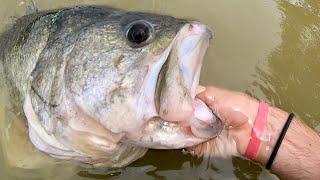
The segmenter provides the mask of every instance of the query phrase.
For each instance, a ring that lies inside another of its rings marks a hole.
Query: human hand
[[[224,126],[224,129],[220,135],[216,138],[189,149],[192,154],[200,156],[217,156],[224,157],[234,155],[244,155],[246,149],[250,139],[252,127],[259,107],[259,102],[255,99],[243,93],[236,92],[213,87],[206,87],[202,92],[197,95],[197,98],[201,99],[213,112],[215,114],[221,119]]]
[[[251,137],[252,128],[258,112],[259,106],[259,101],[243,93],[236,92],[212,87],[207,87],[198,94],[197,98],[201,99],[222,121],[224,125],[224,129],[220,135],[216,138],[203,143],[189,149],[192,154],[206,157],[210,156],[219,157],[224,157],[234,155],[239,155],[244,156]],[[319,166],[320,168],[320,156],[318,156],[320,147],[320,137],[318,133],[295,117],[287,131],[271,167],[271,171],[280,177],[280,179],[319,179],[320,175]],[[261,164],[265,164],[268,162],[285,124],[289,115],[290,114],[278,108],[270,106],[267,111],[266,120],[262,134],[258,137],[260,141],[259,147],[255,156],[250,159]]]

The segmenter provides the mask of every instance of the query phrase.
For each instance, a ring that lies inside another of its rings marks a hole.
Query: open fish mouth
[[[145,111],[148,109],[147,121],[139,132],[131,133],[127,135],[129,142],[141,146],[151,148],[162,149],[183,148],[193,146],[215,137],[219,135],[222,129],[222,124],[220,120],[201,100],[196,98],[197,90],[199,87],[199,82],[201,70],[205,53],[209,45],[209,42],[212,37],[211,30],[206,26],[197,22],[191,22],[182,27],[174,39],[164,52],[157,58],[156,64],[153,64],[153,68],[147,76],[144,88],[144,99],[149,99],[139,106],[147,108],[141,108],[141,111]],[[154,100],[150,103],[150,99]]]
[[[166,120],[175,122],[178,121],[184,121],[188,120],[194,106],[189,103],[194,100],[199,83],[201,69],[205,53],[209,45],[209,41],[211,38],[211,31],[204,25],[196,23],[186,25],[181,29],[173,43],[166,61],[162,68],[158,79],[156,88],[158,101],[158,110],[159,116]]]

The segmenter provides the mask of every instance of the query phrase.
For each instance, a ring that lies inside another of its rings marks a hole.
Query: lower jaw
[[[208,139],[213,138],[218,136],[222,130],[222,122],[203,101],[195,97],[192,100],[193,109],[190,116],[188,115],[186,119],[182,120],[174,121],[169,121],[165,118],[160,116],[161,119],[165,122],[175,124],[182,127],[190,129],[194,137],[202,139]],[[200,86],[198,86],[196,94],[199,94],[202,90],[203,92],[204,87]]]
[[[133,144],[137,146],[149,148],[154,149],[178,149],[185,148],[198,145],[210,139],[214,138],[219,135],[222,129],[221,121],[217,118],[211,113],[212,119],[209,120],[211,121],[203,120],[203,116],[196,118],[196,116],[187,121],[174,122],[170,122],[163,119],[159,117],[155,117],[150,119],[146,123],[138,132],[128,133],[124,139],[123,143],[128,143]],[[196,102],[201,100],[195,99]],[[197,113],[197,107],[195,112]]]

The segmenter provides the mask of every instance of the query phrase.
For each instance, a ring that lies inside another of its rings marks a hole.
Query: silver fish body
[[[120,167],[128,164],[144,155],[148,148],[165,149],[177,149],[193,146],[215,137],[220,133],[222,127],[221,123],[201,101],[195,98],[198,85],[203,58],[212,35],[208,27],[198,22],[179,19],[167,16],[135,12],[128,12],[116,9],[86,6],[69,8],[37,13],[20,18],[15,25],[1,36],[1,47],[0,58],[4,68],[7,84],[10,89],[12,100],[18,108],[24,112],[28,125],[30,139],[36,148],[48,154],[53,157],[87,163],[97,166]]]

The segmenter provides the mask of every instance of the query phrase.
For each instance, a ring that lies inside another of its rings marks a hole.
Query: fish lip
[[[187,37],[183,40],[184,42],[188,38],[192,37],[197,39],[197,41],[194,45],[194,49],[187,54],[190,55],[196,54],[196,58],[198,58],[198,61],[196,61],[195,71],[192,76],[191,80],[190,81],[191,85],[188,89],[190,92],[191,96],[194,101],[195,98],[197,89],[199,85],[200,75],[202,66],[204,61],[204,57],[206,53],[213,35],[213,34],[212,30],[208,28],[208,26],[201,24],[197,22],[193,22],[189,25],[193,26],[198,25],[203,26],[203,32],[199,34],[194,34]],[[188,62],[188,57],[186,58],[184,54],[184,57],[180,57],[179,60],[182,59],[180,62],[183,63]],[[182,69],[183,72],[191,69],[194,67],[187,67],[187,70]],[[191,59],[191,62],[195,61],[194,59]],[[183,67],[183,64],[181,64],[181,67]],[[199,52],[196,51],[200,50],[199,51]]]
[[[204,58],[204,56],[209,45],[209,38],[207,38],[207,35],[192,35],[196,38],[198,38],[198,40],[196,44],[194,45],[195,49],[195,50],[192,51],[180,58],[178,59],[182,59],[181,62],[181,67],[184,67],[184,63],[187,63],[189,59],[184,57],[191,54],[191,56],[195,54],[196,57],[194,58],[198,58],[198,62],[197,60],[195,67],[188,67],[185,69],[182,68],[182,72],[184,73],[187,71],[189,71],[193,69],[194,71],[191,76],[189,80],[188,78],[184,77],[185,82],[184,82],[187,87],[188,85],[188,89],[190,92],[191,97],[194,101],[196,95],[196,91],[199,84],[201,69],[203,64]],[[201,52],[196,52],[198,50]],[[192,61],[194,61],[193,58]]]
[[[204,26],[205,28],[204,32],[197,34],[191,34],[186,36],[181,39],[180,47],[174,47],[179,45],[177,45],[177,41],[179,40],[178,36],[180,36],[180,30],[170,45],[170,51],[158,74],[155,90],[155,104],[158,116],[160,117],[160,108],[161,104],[160,99],[162,89],[163,88],[159,87],[163,79],[168,74],[161,74],[168,61],[173,49],[176,48],[180,51],[184,51],[185,47],[182,46],[183,42],[188,42],[188,40],[193,38],[197,40],[192,44],[193,50],[191,47],[186,54],[182,53],[177,60],[181,69],[183,74],[187,71],[194,71],[188,79],[184,74],[184,85],[190,94],[193,101],[196,96],[198,85],[199,87],[200,74],[204,59],[204,55],[205,55],[209,46],[210,41],[213,36],[212,30],[205,25],[198,22],[190,22],[184,26],[191,26],[194,24]],[[197,65],[193,66],[184,65],[188,62],[194,63]],[[193,57],[190,60],[190,56]]]

